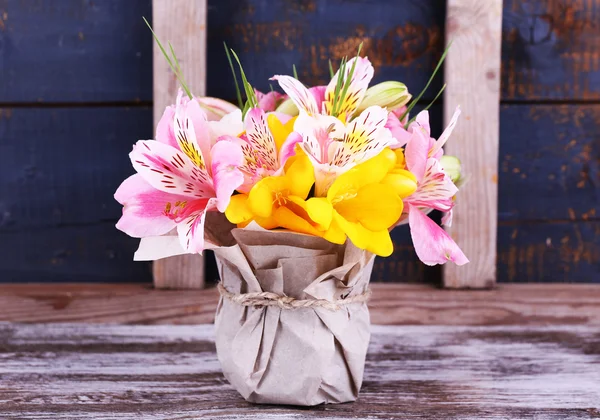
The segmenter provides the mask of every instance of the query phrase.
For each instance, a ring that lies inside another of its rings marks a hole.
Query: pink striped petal
[[[275,75],[269,80],[277,80],[280,86],[294,103],[298,109],[304,111],[310,115],[315,115],[320,113],[315,98],[303,84],[293,77],[282,75]]]
[[[336,142],[337,148],[330,162],[333,165],[340,167],[351,167],[372,157],[378,154],[386,147],[395,145],[396,141],[392,136],[390,130],[385,128],[388,116],[388,111],[378,106],[371,106],[365,110],[345,127],[345,132],[342,141]]]
[[[182,247],[189,253],[201,253],[205,249],[204,230],[204,225],[207,211],[214,209],[216,199],[209,199],[211,200],[206,200],[201,203],[196,203],[196,211],[194,212],[182,222],[177,225],[177,230]]]
[[[308,89],[309,93],[314,97],[316,103],[317,109],[321,111],[321,113],[324,113],[323,104],[325,100],[325,94],[327,87],[328,86],[315,86]]]
[[[402,147],[406,145],[410,139],[412,134],[404,128],[404,126],[393,112],[389,112],[385,127],[391,131],[393,137],[397,140],[396,146],[393,146],[394,149]]]
[[[443,170],[438,160],[434,158],[429,158],[426,162],[426,169],[424,175],[418,182],[417,190],[410,196],[406,200],[415,206],[436,209],[445,212],[449,211],[454,205],[453,198],[459,190],[447,174]]]
[[[182,151],[154,140],[144,141],[139,140],[134,146],[133,150],[129,155],[133,166],[140,175],[151,185],[155,188],[162,191],[194,198],[214,197],[214,192],[210,178],[206,170],[199,169]]]
[[[176,139],[179,146],[180,150],[186,154],[198,168],[204,170],[211,165],[206,159],[210,157],[211,139],[208,122],[205,115],[197,101],[191,100],[186,103],[178,105],[175,112],[174,130]]]
[[[345,98],[339,109],[341,115],[345,113],[348,119],[352,116],[363,99],[371,79],[373,78],[374,70],[368,58],[356,57],[347,62],[346,67],[346,71],[344,77],[344,88],[348,85]],[[327,114],[331,114],[337,81],[340,76],[340,71],[338,70],[326,88],[325,97],[325,101],[323,106]],[[351,80],[346,80],[354,64],[356,63],[354,71]]]
[[[259,108],[254,108],[249,110],[245,118],[246,138],[254,150],[255,157],[258,161],[259,165],[265,167],[269,170],[274,171],[278,169],[278,163],[277,148],[272,134],[267,124],[265,112]]]
[[[143,237],[163,235],[171,230],[176,226],[174,221],[167,215],[170,208],[175,206],[175,203],[179,201],[185,201],[187,197],[183,197],[157,190],[145,181],[140,174],[135,174],[126,179],[119,187],[115,193],[114,197],[119,203],[123,205],[123,214],[115,226],[120,230],[133,237],[141,238]]]
[[[413,130],[405,149],[405,157],[408,170],[414,174],[419,182],[424,177],[427,163],[429,148],[429,137],[422,129]]]
[[[459,117],[461,113],[460,107],[457,107],[452,117],[450,122],[442,134],[437,141],[435,141],[433,146],[429,154],[430,156],[435,157],[438,153],[442,151],[442,148],[445,144],[452,133],[455,127]],[[439,159],[439,156],[436,157]]]
[[[214,184],[214,188],[216,193],[216,207],[220,212],[224,212],[228,205],[231,197],[234,191],[244,183],[244,176],[238,168],[244,164],[244,156],[240,146],[235,142],[224,139],[217,142],[213,147],[211,151],[212,159],[212,171]]]
[[[409,205],[409,223],[412,240],[418,257],[424,264],[432,266],[432,265],[441,264],[451,261],[458,265],[463,265],[469,262],[468,258],[464,254],[458,246],[446,232],[439,226],[415,207]]]
[[[295,149],[296,145],[302,143],[302,136],[296,132],[292,132],[286,139],[281,148],[279,152],[279,159],[280,171],[284,168],[286,161],[291,157],[295,155]]]

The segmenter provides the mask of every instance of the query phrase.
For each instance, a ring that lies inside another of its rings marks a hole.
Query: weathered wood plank
[[[0,228],[0,232],[30,230],[39,228],[91,223],[118,219],[121,214],[121,207],[113,198],[114,192],[122,181],[134,172],[128,157],[131,147],[137,140],[152,137],[151,108],[91,107],[87,108],[28,108],[0,109]]]
[[[126,2],[115,0],[92,1],[88,0],[0,0],[0,99],[2,103],[30,102],[128,102],[151,101],[152,65],[151,36],[141,17],[151,18],[150,0],[130,0]]]
[[[44,228],[13,232],[0,232],[0,288],[4,287],[1,283],[12,282],[102,282],[106,283],[129,282],[151,282],[150,265],[145,262],[133,262],[133,255],[140,241],[117,230],[114,222],[104,222],[102,223],[66,226],[55,228]]]
[[[521,100],[539,100],[552,99],[567,100],[571,99],[586,100],[600,100],[600,12],[600,3],[595,0],[504,0],[502,64],[502,99]]]
[[[504,282],[527,282],[600,283],[600,221],[578,222],[566,220],[557,222],[543,223],[511,222],[499,227],[498,232],[498,280]]]
[[[201,96],[205,95],[206,74],[206,0],[193,1],[185,0],[152,0],[154,20],[154,30],[164,43],[170,42],[177,54],[181,69],[190,90],[196,95]],[[205,271],[204,258],[199,255],[182,255],[156,261],[153,265],[153,274],[154,284],[156,288],[198,289],[204,287]],[[154,123],[157,124],[164,111],[165,107],[173,103],[176,97],[179,86],[179,82],[170,68],[157,44],[155,44],[153,57],[154,71]]]
[[[499,220],[503,221],[532,220],[539,221],[576,219],[581,220],[591,220],[598,217],[596,212],[600,207],[600,137],[597,130],[600,125],[600,105],[505,105],[501,107],[500,130]],[[460,201],[464,198],[461,192]]]
[[[534,285],[500,285],[495,290],[475,291],[441,290],[422,285],[396,284],[372,284],[373,294],[369,304],[373,324],[493,325],[586,324],[600,326],[600,286],[583,284],[571,285],[554,284]],[[146,286],[129,284],[61,284],[57,285],[41,284],[5,284],[0,287],[0,321],[27,322],[81,322],[104,323],[184,324],[213,323],[218,298],[216,289],[182,291],[152,290]]]
[[[499,83],[502,12],[502,0],[491,0],[484,2],[473,0],[448,0],[447,13],[446,38],[453,43],[444,68],[445,82],[447,86],[444,99],[445,121],[449,122],[458,104],[463,108],[463,116],[446,148],[448,154],[458,156],[472,176],[461,192],[450,232],[470,260],[469,264],[460,267],[453,264],[445,266],[443,272],[444,287],[455,288],[492,288],[496,280],[496,235],[498,198],[497,191],[499,131]]]
[[[423,88],[443,50],[444,0],[416,1],[403,1],[401,7],[391,7],[389,2],[380,0],[326,1],[309,0],[297,1],[250,0],[243,3],[235,0],[209,0],[208,30],[208,95],[234,99],[235,92],[223,46],[224,41],[238,53],[251,82],[260,90],[269,92],[269,78],[275,74],[292,74],[292,64],[296,65],[301,80],[308,85],[326,84],[329,80],[328,59],[336,63],[343,57],[355,55],[359,44],[363,43],[363,52],[375,65],[375,81],[400,80],[406,83],[413,92],[418,92]],[[441,78],[437,79],[426,96],[431,99],[441,86]]]
[[[133,417],[185,419],[200,418],[223,419],[253,418],[260,419],[334,419],[357,418],[385,419],[402,417],[406,419],[427,418],[496,419],[516,418],[565,419],[599,418],[600,390],[595,386],[600,380],[600,338],[597,328],[565,326],[539,327],[439,327],[429,326],[393,327],[375,326],[367,358],[364,382],[359,399],[356,403],[300,409],[292,407],[251,405],[243,401],[222,376],[215,352],[212,326],[168,326],[15,325],[5,324],[0,327],[0,347],[2,387],[0,398],[4,418],[105,418],[129,418]]]

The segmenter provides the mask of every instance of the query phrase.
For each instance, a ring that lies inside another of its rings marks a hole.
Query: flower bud
[[[453,156],[447,155],[443,155],[440,160],[440,163],[446,174],[451,178],[452,182],[456,184],[461,178],[462,165],[459,159]]]
[[[296,116],[299,114],[299,110],[291,99],[286,99],[277,107],[275,111],[278,112],[286,114],[292,116]]]
[[[386,108],[390,111],[403,106],[408,103],[412,96],[408,91],[406,86],[403,83],[394,81],[386,81],[373,86],[367,89],[365,95],[356,112],[359,113],[371,106],[375,106],[375,105]]]
[[[218,121],[224,116],[238,109],[238,107],[224,100],[216,98],[210,97],[195,97],[200,106],[206,113],[208,121]]]

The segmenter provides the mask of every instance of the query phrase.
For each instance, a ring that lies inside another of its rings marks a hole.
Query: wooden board
[[[600,2],[593,0],[586,1],[580,0],[504,0],[502,63],[502,98],[515,101],[550,100],[596,100],[600,99],[600,11]]]
[[[505,105],[501,108],[500,128],[499,221],[524,221],[591,220],[599,218],[596,212],[600,207],[600,138],[598,134],[600,125],[600,104],[549,105]]]
[[[152,100],[152,42],[141,16],[151,17],[150,0],[117,0],[87,1],[75,0],[0,0],[0,103],[73,102],[148,102]]]
[[[206,0],[197,1],[181,0],[152,0],[154,18],[153,23],[153,29],[165,46],[170,42],[178,57],[182,71],[188,86],[194,95],[201,96],[205,95],[206,75]],[[183,289],[203,288],[205,275],[204,258],[199,255],[183,255],[156,261],[153,265],[153,276],[155,288],[174,288]],[[164,111],[165,107],[174,103],[179,87],[179,83],[157,44],[154,44],[154,82],[154,123],[157,124]]]
[[[48,227],[69,226],[117,220],[121,214],[121,206],[113,199],[113,194],[122,181],[135,172],[132,167],[128,155],[137,139],[152,138],[152,117],[150,108],[96,107],[68,108],[0,108],[0,228],[0,232],[13,231],[25,231]]]
[[[439,0],[419,1],[404,1],[400,7],[392,7],[389,2],[380,0],[326,1],[311,0],[291,1],[250,0],[242,3],[235,0],[208,0],[208,7],[208,95],[234,100],[235,92],[223,46],[224,41],[237,52],[252,83],[262,91],[268,92],[270,88],[268,79],[275,74],[292,74],[292,64],[296,65],[300,79],[307,85],[325,84],[329,81],[328,58],[337,63],[342,57],[355,55],[359,44],[363,43],[363,52],[375,66],[375,82],[387,80],[402,80],[415,95],[424,87],[443,50],[444,2]],[[441,86],[441,76],[431,87],[426,97],[432,99]]]
[[[381,419],[399,418],[408,419],[458,418],[467,420],[527,418],[550,420],[591,419],[600,417],[600,389],[596,386],[600,381],[600,341],[597,328],[564,326],[538,327],[474,327],[374,326],[366,363],[364,381],[358,401],[354,403],[306,408],[247,404],[222,376],[215,350],[212,326],[150,326],[16,325],[0,325],[0,347],[2,387],[0,403],[4,419],[72,419],[112,418],[179,419],[339,419],[358,418]]]
[[[101,282],[105,283],[130,282],[151,282],[151,272],[149,262],[133,262],[133,254],[139,245],[139,240],[128,236],[115,228],[115,221],[35,229],[15,232],[0,232],[0,288],[5,287],[1,283],[14,282],[51,282],[55,283],[74,282]]]
[[[568,285],[554,284],[532,285],[500,285],[493,291],[476,291],[442,290],[423,285],[395,284],[372,284],[373,294],[369,304],[371,312],[371,321],[376,324],[401,325],[419,324],[428,325],[509,325],[584,324],[600,326],[600,285]],[[148,286],[128,284],[66,284],[58,285],[36,284],[12,284],[0,286],[0,321],[25,322],[29,323],[42,322],[132,323],[143,324],[196,324],[213,322],[218,299],[217,289],[179,291],[165,290],[152,290]]]
[[[448,231],[469,258],[470,263],[461,267],[451,264],[445,266],[443,272],[443,285],[450,288],[492,288],[496,280],[496,234],[498,198],[497,194],[498,172],[500,59],[502,11],[502,0],[491,0],[484,2],[476,0],[448,0],[447,11],[446,40],[453,43],[444,66],[444,79],[447,86],[444,99],[445,121],[449,122],[457,106],[461,106],[463,111],[462,118],[445,149],[448,154],[458,156],[471,177],[460,193],[452,224]]]

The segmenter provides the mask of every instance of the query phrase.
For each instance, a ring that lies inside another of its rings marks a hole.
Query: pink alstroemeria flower
[[[419,114],[414,122],[410,127],[410,138],[406,146],[405,155],[407,169],[414,174],[417,179],[417,190],[410,196],[404,199],[405,206],[414,246],[418,257],[427,265],[441,264],[447,261],[452,261],[459,265],[465,264],[468,260],[458,246],[446,233],[443,229],[425,215],[433,209],[450,213],[454,205],[453,198],[458,191],[456,186],[444,171],[439,161],[442,151],[442,147],[448,139],[455,125],[461,109],[457,109],[449,125],[438,140],[431,139],[428,116],[426,111]],[[444,220],[451,221],[451,214]]]
[[[326,115],[318,115],[310,116],[302,110],[295,123],[294,129],[302,138],[301,148],[311,160],[315,169],[315,196],[324,196],[336,177],[357,165],[377,155],[386,147],[393,145],[396,141],[385,127],[388,111],[376,105],[368,108],[347,124],[342,123],[338,118]]]
[[[157,127],[156,140],[138,141],[129,156],[137,173],[124,181],[115,193],[115,199],[123,205],[123,214],[116,227],[133,237],[143,237],[164,235],[176,227],[182,248],[189,253],[200,253],[205,248],[204,237],[204,222],[207,211],[215,210],[224,212],[234,191],[243,183],[244,178],[238,167],[242,165],[244,158],[241,148],[235,142],[219,141],[213,144],[210,138],[207,117],[197,100],[189,100],[180,93],[175,107],[168,107]]]
[[[337,82],[340,75],[339,69],[325,89],[321,87],[315,87],[308,89],[299,81],[293,77],[285,75],[275,75],[270,80],[277,80],[280,86],[294,103],[300,112],[304,111],[308,116],[313,116],[318,114],[331,115]],[[350,120],[364,97],[369,84],[374,74],[374,69],[367,57],[356,57],[348,61],[346,68],[346,78],[355,64],[354,72],[348,86],[347,92],[343,102],[338,108],[339,114],[345,115],[346,121]]]
[[[243,162],[238,169],[243,173],[244,182],[236,189],[243,193],[248,193],[254,184],[264,177],[281,174],[287,159],[295,154],[295,147],[302,139],[300,135],[289,130],[285,130],[284,121],[280,120],[277,113],[265,113],[264,109],[254,108],[247,112],[243,124],[245,131],[237,137],[230,135],[219,137],[240,146],[243,153]],[[286,122],[290,119],[285,115]]]
[[[270,112],[274,111],[281,102],[286,99],[286,95],[273,91],[267,93],[263,93],[255,89],[254,91],[258,102],[258,107],[266,112]]]

